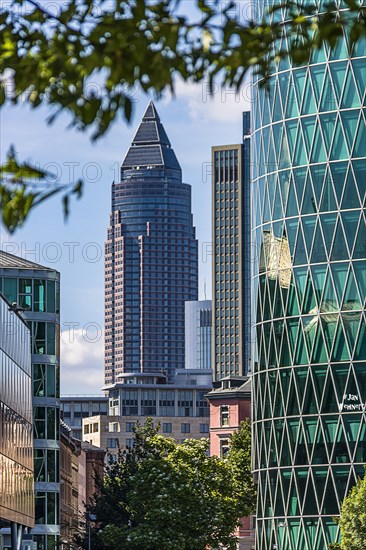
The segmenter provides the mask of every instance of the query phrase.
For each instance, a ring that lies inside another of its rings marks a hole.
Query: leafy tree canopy
[[[239,523],[239,518],[253,513],[255,506],[255,491],[250,469],[250,424],[245,422],[238,437],[234,441],[228,457],[224,459],[208,456],[208,440],[187,440],[182,444],[178,444],[172,439],[161,436],[149,420],[144,427],[137,426],[134,435],[134,444],[129,450],[119,451],[118,460],[108,466],[104,480],[98,480],[100,493],[95,495],[93,503],[88,512],[96,516],[96,522],[92,530],[92,547],[96,550],[111,550],[116,548],[153,550],[157,548],[164,550],[203,550],[209,546],[215,548],[222,544],[229,548],[235,548],[234,532]],[[87,548],[86,536],[78,541],[82,548]]]
[[[340,526],[341,540],[340,544],[329,545],[329,549],[340,550],[359,550],[366,547],[366,475],[363,479],[359,479],[356,485],[351,490],[342,503],[340,518],[335,519]]]
[[[132,95],[136,89],[159,96],[168,91],[173,93],[178,80],[195,82],[208,81],[212,91],[215,82],[239,88],[247,71],[253,67],[266,85],[273,64],[288,55],[295,64],[306,63],[312,51],[326,42],[332,49],[346,27],[351,45],[366,34],[366,9],[359,0],[329,1],[319,13],[313,5],[299,7],[300,2],[291,1],[280,3],[259,22],[238,15],[235,0],[190,0],[196,15],[186,16],[184,10],[187,0],[67,0],[49,5],[41,0],[7,0],[0,5],[0,105],[26,103],[35,108],[43,104],[50,107],[49,124],[63,111],[70,115],[71,125],[81,130],[92,128],[92,139],[97,140],[109,129],[119,113],[129,122],[133,109]],[[0,189],[0,209],[4,223],[11,232],[23,223],[31,209],[49,196],[50,190],[38,183],[46,174],[18,160],[11,150],[3,171]],[[70,195],[82,193],[80,181],[67,186],[57,186],[51,193],[64,191],[64,211],[67,216]],[[284,26],[277,12],[287,7],[288,19]],[[281,41],[285,32],[289,40]]]

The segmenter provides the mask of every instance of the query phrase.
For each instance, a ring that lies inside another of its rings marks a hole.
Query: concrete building
[[[211,388],[211,374],[207,374],[201,370],[192,370],[188,372],[184,369],[177,372],[174,384],[167,384],[166,378],[159,373],[141,374],[124,374],[118,376],[118,383],[106,388],[109,392],[109,416],[96,416],[83,419],[83,440],[98,447],[107,448],[111,454],[116,454],[118,446],[125,448],[132,444],[133,429],[137,422],[143,424],[147,418],[152,418],[155,424],[160,423],[162,434],[181,442],[188,438],[197,438],[208,437],[209,431],[209,408],[205,395]]]
[[[253,282],[253,375],[255,472],[258,479],[257,550],[322,550],[337,541],[339,528],[332,518],[339,515],[341,503],[358,478],[363,476],[366,459],[366,424],[365,415],[366,393],[366,324],[365,309],[366,287],[366,221],[365,217],[366,143],[365,99],[366,79],[366,45],[363,39],[350,50],[348,36],[342,35],[332,52],[324,45],[313,52],[309,65],[293,66],[285,58],[269,74],[270,95],[263,90],[258,74],[254,78],[254,96],[252,116],[253,171],[252,194],[253,216],[252,238],[254,255]],[[257,0],[254,4],[260,21],[267,3]],[[274,13],[285,23],[289,15],[288,9],[284,7]],[[311,4],[321,12],[323,3],[318,0]],[[275,7],[281,4],[279,0],[270,3]]]
[[[191,203],[191,186],[182,182],[182,171],[152,101],[146,111],[121,166],[121,179],[112,184],[112,210],[105,251],[105,384],[116,383],[119,373],[158,372],[165,374],[171,383],[176,369],[184,368],[184,302],[198,299],[198,246],[193,225]]]
[[[31,532],[39,550],[53,550],[58,543],[60,531],[60,484],[59,461],[60,438],[59,399],[59,384],[60,304],[60,277],[57,271],[7,253],[0,250],[0,290],[10,302],[18,305],[30,330],[33,389],[34,464],[35,482],[35,526]]]
[[[203,300],[201,301],[191,301],[185,303],[185,369],[212,369],[212,300]]]
[[[1,546],[1,528],[11,527],[6,532],[13,549],[20,547],[24,530],[34,527],[34,486],[32,394],[30,332],[26,324],[15,307],[0,294],[0,548]]]
[[[71,430],[71,436],[82,441],[82,419],[87,417],[99,415],[107,415],[108,407],[108,397],[103,395],[68,395],[66,396],[61,396],[60,401],[61,414],[64,421],[69,427]]]

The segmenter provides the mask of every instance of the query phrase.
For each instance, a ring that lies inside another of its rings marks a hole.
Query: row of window
[[[0,279],[0,290],[11,303],[15,302],[25,310],[29,311],[40,312],[59,313],[60,307],[59,284],[58,282],[41,279],[9,278],[5,277]]]
[[[172,423],[162,423],[162,433],[169,434],[173,433],[173,427]],[[118,438],[107,438],[107,448],[117,448],[119,442]],[[191,427],[190,423],[181,423],[181,433],[187,434],[191,433]],[[209,425],[202,422],[199,426],[199,433],[204,434],[209,433]],[[126,432],[133,432],[134,428],[135,428],[136,424],[135,422],[127,422],[126,427]],[[88,432],[85,432],[86,425],[84,428],[84,434]]]

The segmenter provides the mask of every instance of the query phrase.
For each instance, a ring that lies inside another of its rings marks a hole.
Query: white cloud
[[[104,383],[104,343],[101,331],[91,327],[88,329],[74,329],[61,331],[61,394],[93,394],[100,393],[100,390]]]
[[[234,89],[227,86],[214,85],[213,94],[210,95],[208,82],[204,82],[197,84],[178,82],[176,86],[176,95],[177,99],[187,101],[190,117],[193,121],[198,120],[205,122],[230,123],[240,120],[241,114],[244,110],[249,110],[251,101],[251,86],[250,82],[244,84],[237,94]]]

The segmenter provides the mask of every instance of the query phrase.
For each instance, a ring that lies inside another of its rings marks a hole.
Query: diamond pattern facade
[[[366,180],[366,46],[363,40],[350,53],[345,36],[333,52],[323,49],[315,53],[309,66],[295,68],[284,60],[271,77],[271,94],[254,87],[256,94],[252,115],[253,137],[252,240],[254,256],[252,317],[255,321],[253,339],[255,419],[255,466],[258,476],[257,550],[271,550],[276,547],[281,550],[323,550],[338,537],[337,526],[332,519],[349,489],[364,472],[363,465],[366,461],[366,425],[365,414],[366,392],[366,224],[365,212]],[[257,12],[263,11],[263,3],[258,1]]]

